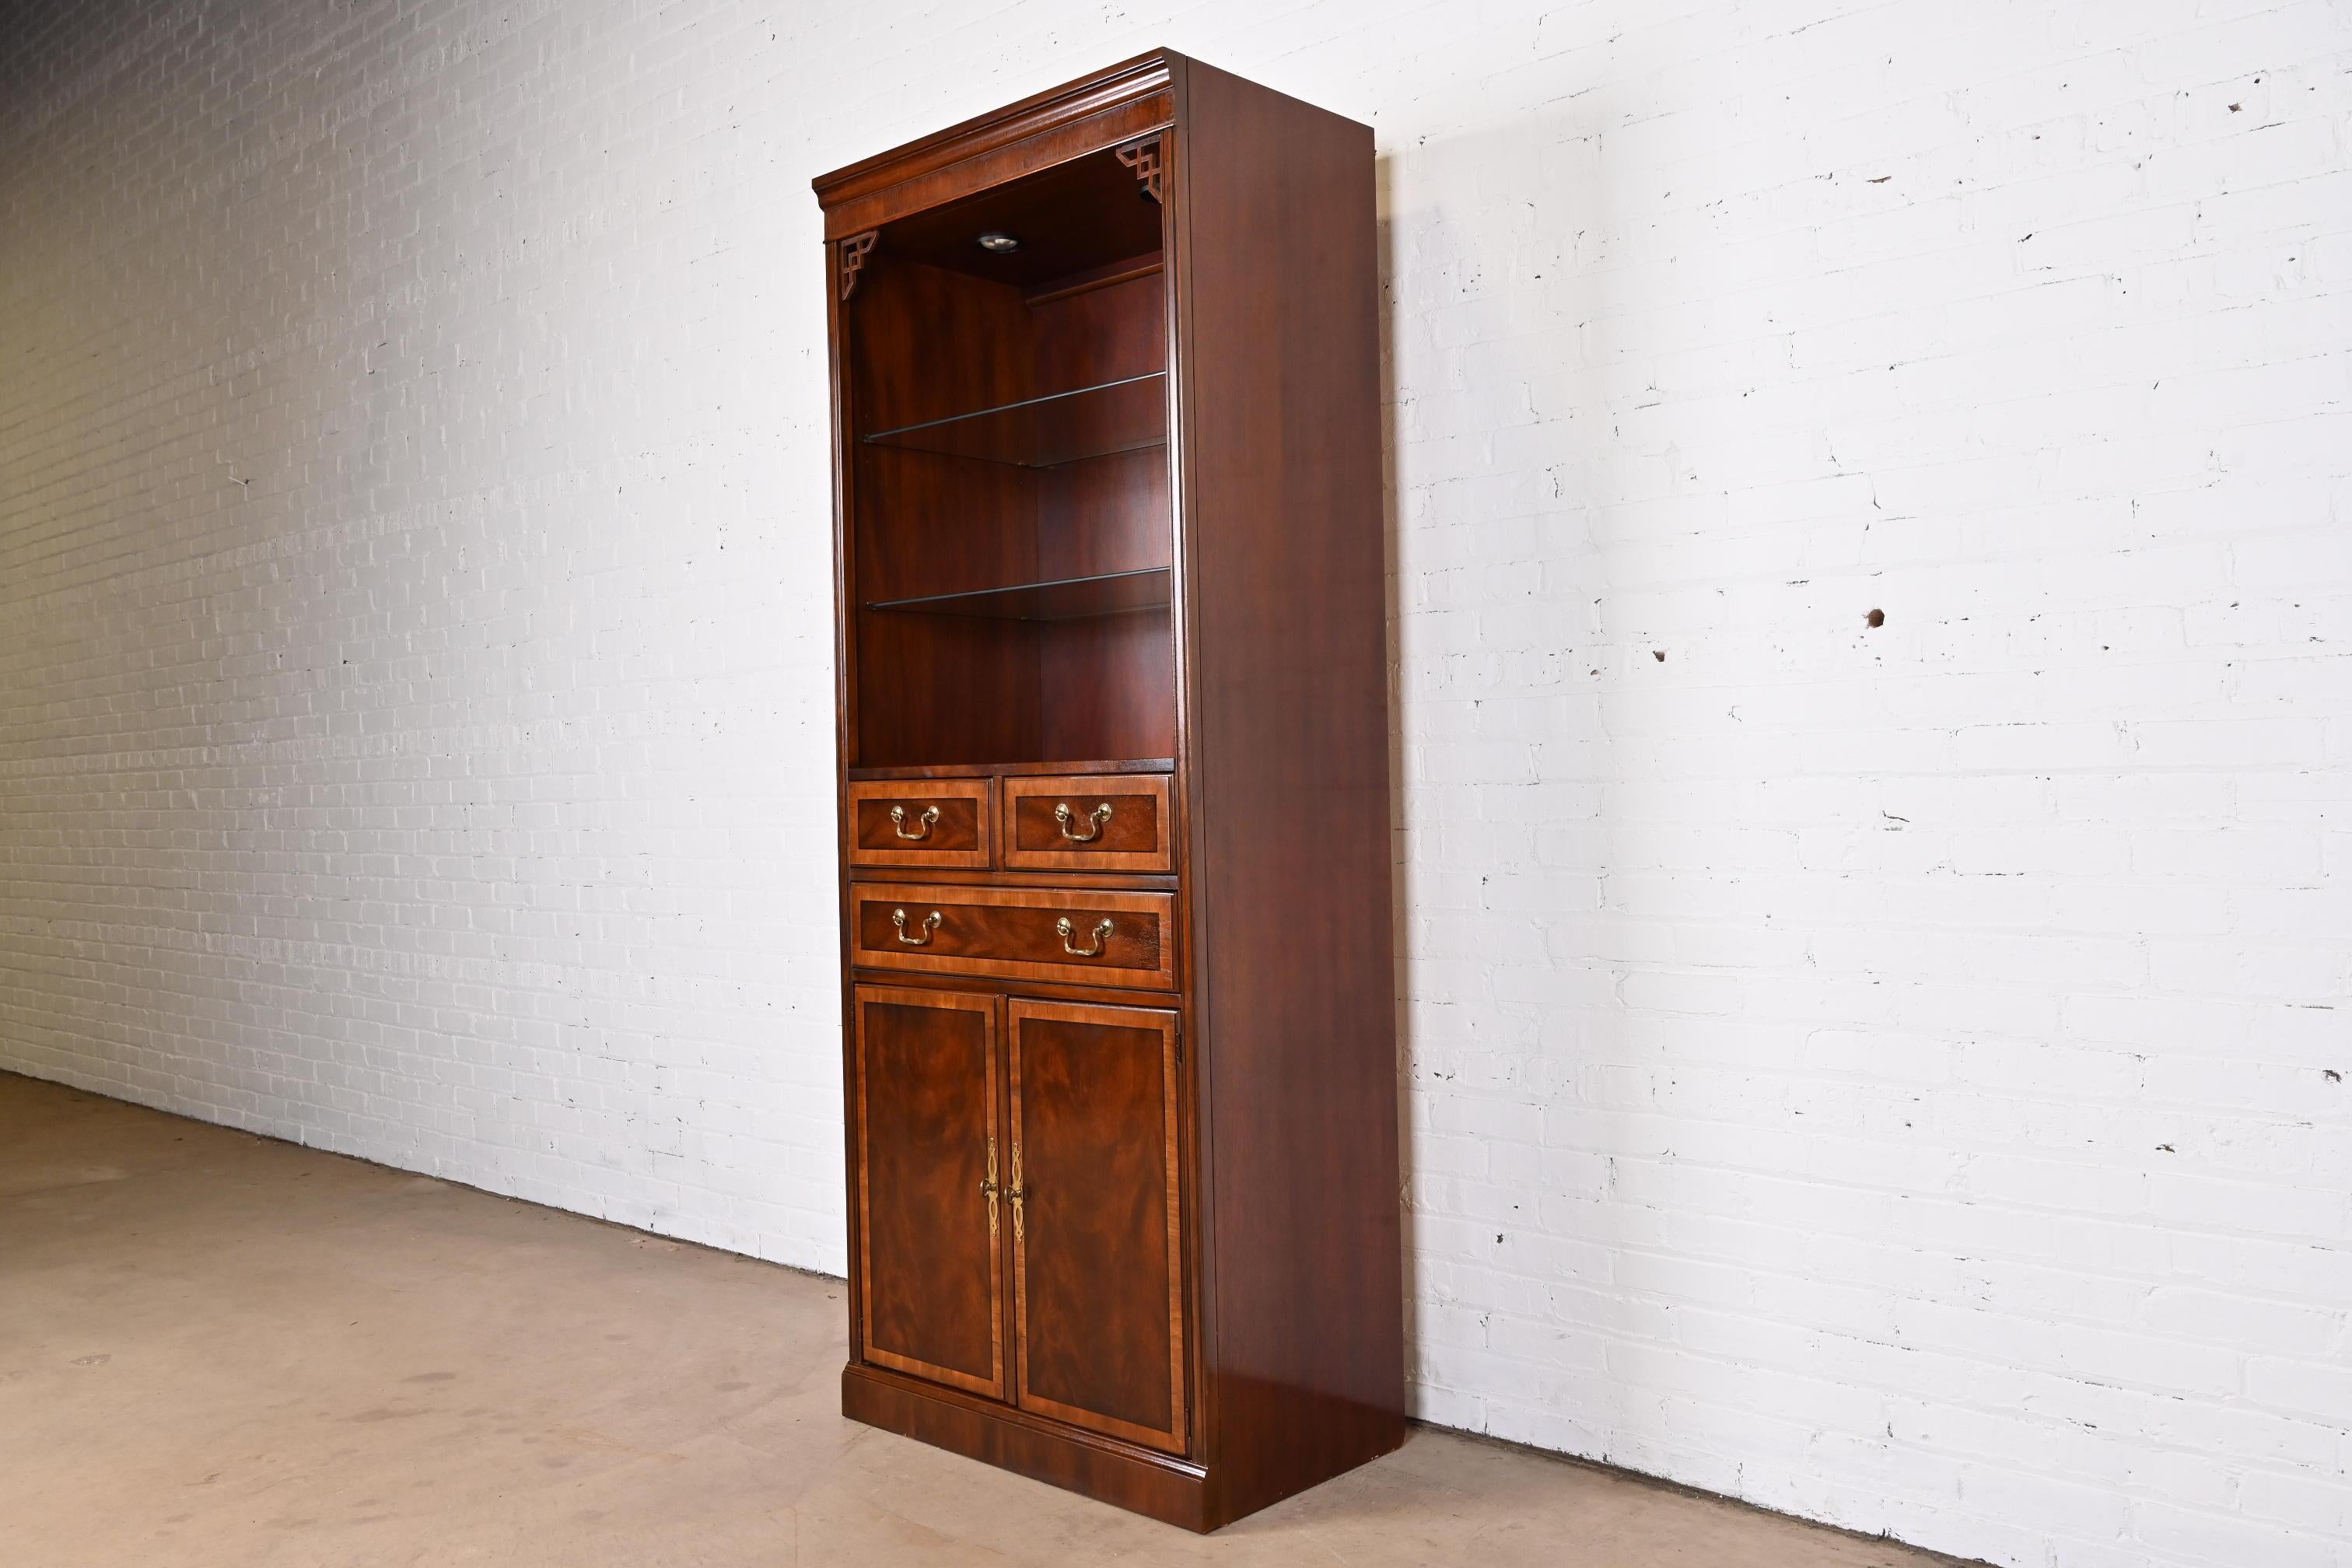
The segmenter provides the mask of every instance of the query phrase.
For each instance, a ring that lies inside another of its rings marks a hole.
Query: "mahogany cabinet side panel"
[[[1175,154],[1184,636],[1193,938],[1198,976],[1211,1283],[1205,1457],[1223,1492],[1215,1511],[1234,1518],[1402,1443],[1403,1389],[1381,443],[1378,391],[1374,185],[1370,130],[1190,60],[1184,63]]]

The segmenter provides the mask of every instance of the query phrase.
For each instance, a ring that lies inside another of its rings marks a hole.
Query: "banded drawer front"
[[[1172,894],[1155,892],[861,883],[853,888],[856,962],[863,966],[1167,990],[1176,987]]]
[[[992,864],[992,814],[988,778],[857,782],[848,784],[848,862],[853,866],[936,867],[984,869]]]
[[[1149,873],[1171,869],[1170,779],[1165,773],[1008,777],[1003,782],[1003,863],[1009,868],[1070,869]]]

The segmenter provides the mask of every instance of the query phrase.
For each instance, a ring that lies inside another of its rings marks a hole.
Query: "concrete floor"
[[[843,1420],[836,1412],[844,1312],[838,1283],[0,1073],[0,1551],[26,1568],[522,1563],[629,1565],[985,1563],[1477,1564],[1479,1568],[1910,1568],[1948,1560],[1843,1535],[1622,1476],[1425,1429],[1388,1458],[1203,1540]]]

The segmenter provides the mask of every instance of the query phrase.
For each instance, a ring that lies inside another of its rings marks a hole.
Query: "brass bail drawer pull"
[[[1100,920],[1093,929],[1090,946],[1083,948],[1074,945],[1072,940],[1075,930],[1074,922],[1066,915],[1057,921],[1056,929],[1066,952],[1073,956],[1092,957],[1102,955],[1106,940],[1114,931],[1114,922],[1109,917]]]
[[[940,814],[939,807],[934,805],[923,811],[919,819],[919,826],[917,831],[908,831],[906,823],[906,811],[903,805],[895,805],[890,808],[889,815],[898,838],[911,841],[920,841],[928,838]]]
[[[1054,816],[1066,840],[1076,843],[1090,843],[1099,837],[1102,828],[1114,815],[1112,804],[1106,802],[1097,805],[1087,819],[1090,825],[1086,832],[1076,831],[1073,825],[1077,816],[1066,802],[1055,805]]]
[[[908,915],[903,907],[893,910],[891,918],[898,942],[905,945],[918,947],[928,945],[942,922],[941,912],[934,909],[920,923],[921,936],[909,936],[907,931]]]

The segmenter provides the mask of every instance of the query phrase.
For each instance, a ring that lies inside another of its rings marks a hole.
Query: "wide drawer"
[[[1162,774],[1097,774],[1007,778],[1002,782],[1003,865],[1011,869],[1074,869],[1152,873],[1171,870],[1170,777]]]
[[[984,777],[895,782],[852,782],[847,788],[847,855],[850,865],[985,868],[991,865],[993,816],[990,781]]]
[[[1161,892],[858,883],[852,886],[855,962],[864,966],[1172,990],[1176,983],[1173,895]]]

